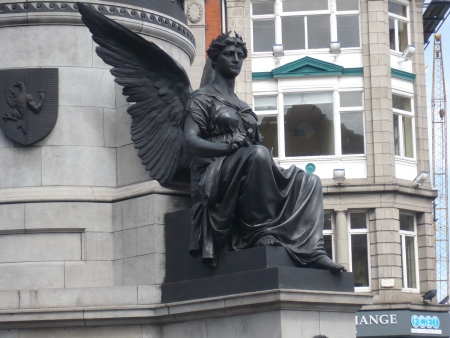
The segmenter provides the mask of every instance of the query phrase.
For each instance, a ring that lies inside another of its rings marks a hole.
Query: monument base
[[[318,270],[298,267],[283,247],[265,246],[238,251],[227,252],[223,250],[218,253],[218,263],[215,267],[203,264],[200,260],[189,255],[190,219],[189,210],[166,214],[166,281],[162,286],[162,302],[167,303],[198,299],[277,289],[315,290],[335,292],[354,292],[354,281],[352,273],[332,273],[327,270]]]

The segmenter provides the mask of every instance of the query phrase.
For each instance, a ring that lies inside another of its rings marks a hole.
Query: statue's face
[[[224,48],[223,48],[216,60],[216,71],[222,75],[227,78],[234,78],[238,76],[242,67],[244,59],[244,53],[241,47],[237,47],[233,45],[228,45]]]

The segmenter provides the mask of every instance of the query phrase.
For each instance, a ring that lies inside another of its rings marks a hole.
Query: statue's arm
[[[183,144],[185,152],[186,152],[198,157],[218,157],[225,156],[229,155],[234,152],[230,144],[226,143],[214,143],[201,138],[201,132],[199,127],[192,117],[188,114],[185,121],[184,128],[184,144]]]

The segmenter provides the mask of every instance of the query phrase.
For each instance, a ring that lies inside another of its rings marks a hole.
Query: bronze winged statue
[[[122,86],[128,102],[136,102],[127,110],[132,118],[131,135],[139,156],[152,178],[163,184],[171,180],[179,167],[190,167],[192,197],[190,250],[191,254],[202,258],[204,262],[214,264],[218,248],[226,246],[239,250],[265,245],[283,246],[299,266],[330,270],[334,272],[345,271],[344,267],[332,261],[326,254],[323,241],[323,198],[320,178],[293,166],[286,170],[277,167],[268,149],[260,145],[262,138],[258,130],[256,115],[248,105],[237,97],[234,92],[235,82],[248,52],[245,44],[239,35],[232,37],[230,32],[221,35],[212,42],[207,52],[214,74],[213,81],[193,93],[185,70],[159,47],[82,4],[77,3],[84,22],[93,35],[94,40],[98,45],[96,52],[106,63],[112,66],[111,73],[116,77],[115,81]]]

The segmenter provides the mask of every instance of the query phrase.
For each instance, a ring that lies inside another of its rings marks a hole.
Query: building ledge
[[[362,311],[377,310],[405,310],[422,311],[445,312],[450,312],[450,305],[448,304],[443,305],[435,304],[414,303],[408,302],[404,303],[392,303],[372,304],[363,306]]]
[[[123,325],[156,324],[194,320],[224,316],[229,316],[277,310],[317,311],[354,313],[364,305],[369,305],[372,301],[372,295],[340,292],[307,291],[279,289],[259,292],[165,304],[146,304],[81,307],[24,309],[6,310],[0,310],[0,329],[7,329],[74,326]],[[61,296],[62,289],[57,290],[46,290],[47,297],[51,297],[50,293],[55,292],[55,296]],[[118,291],[111,292],[111,297],[120,297],[120,288],[134,288],[132,287],[117,287]],[[40,292],[44,290],[31,290],[31,292]],[[112,302],[107,296],[105,301]],[[107,288],[112,291],[116,288]],[[67,293],[72,292],[67,288]],[[92,288],[88,291],[92,293]]]
[[[163,187],[156,181],[147,181],[120,187],[103,187],[81,186],[46,186],[24,187],[10,188],[0,189],[0,204],[13,203],[42,202],[88,202],[111,203],[147,195],[156,194],[187,197],[190,196],[189,186],[185,184],[173,184]]]

